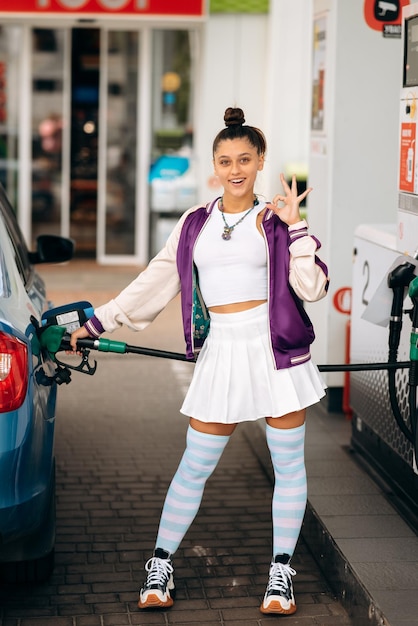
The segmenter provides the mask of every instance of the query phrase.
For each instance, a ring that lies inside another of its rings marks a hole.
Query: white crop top
[[[200,290],[207,307],[254,300],[267,300],[267,254],[265,241],[256,224],[257,214],[264,208],[264,203],[260,202],[232,232],[229,240],[222,239],[224,224],[219,206],[215,205],[208,221],[197,241],[194,252],[194,261],[198,270]],[[229,226],[233,226],[243,216],[242,212],[238,214],[225,213],[225,218]]]

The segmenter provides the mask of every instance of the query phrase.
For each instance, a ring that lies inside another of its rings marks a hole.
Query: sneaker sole
[[[263,605],[263,603],[260,607],[260,612],[264,614],[278,614],[289,615],[295,613],[297,609],[296,605],[292,605],[287,609],[283,608],[279,601],[272,601],[266,609]]]
[[[158,596],[153,594],[149,594],[145,602],[138,601],[138,606],[140,609],[155,608],[169,608],[173,606],[174,602],[173,598],[169,598],[165,601],[162,601]]]

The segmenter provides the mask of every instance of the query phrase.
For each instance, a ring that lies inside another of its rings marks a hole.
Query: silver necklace
[[[221,197],[219,201],[219,209],[223,218],[224,226],[223,232],[221,236],[223,240],[227,241],[231,239],[232,233],[236,226],[242,222],[249,213],[251,213],[255,207],[259,204],[258,198],[254,197],[253,206],[249,208],[239,220],[234,224],[230,226],[226,221],[224,212],[223,197]]]

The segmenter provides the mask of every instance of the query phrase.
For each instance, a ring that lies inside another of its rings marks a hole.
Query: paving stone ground
[[[56,440],[57,472],[57,535],[55,572],[48,583],[37,586],[18,587],[3,585],[0,589],[0,626],[103,626],[146,625],[264,626],[276,623],[295,626],[348,626],[351,622],[333,593],[303,541],[299,542],[292,564],[297,571],[294,584],[298,610],[292,617],[262,616],[259,607],[265,588],[271,555],[271,483],[252,451],[249,442],[254,424],[240,426],[231,439],[220,463],[207,485],[201,509],[174,559],[177,595],[174,607],[167,611],[144,612],[137,608],[138,589],[144,578],[143,567],[153,548],[160,513],[166,491],[184,448],[186,419],[177,412],[192,365],[174,366],[172,361],[135,356],[97,354],[98,370],[93,378],[75,373],[71,385],[60,387]],[[155,326],[157,335],[168,331],[163,319],[164,327]]]

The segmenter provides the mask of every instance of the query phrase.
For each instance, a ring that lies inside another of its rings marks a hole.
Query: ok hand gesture
[[[300,215],[300,204],[312,190],[312,188],[307,188],[302,194],[298,195],[297,190],[296,175],[292,176],[291,188],[285,179],[284,175],[280,173],[280,178],[283,188],[283,194],[276,194],[269,206],[279,218],[289,226],[298,222],[302,219]],[[278,206],[279,203],[283,203],[283,206]]]

